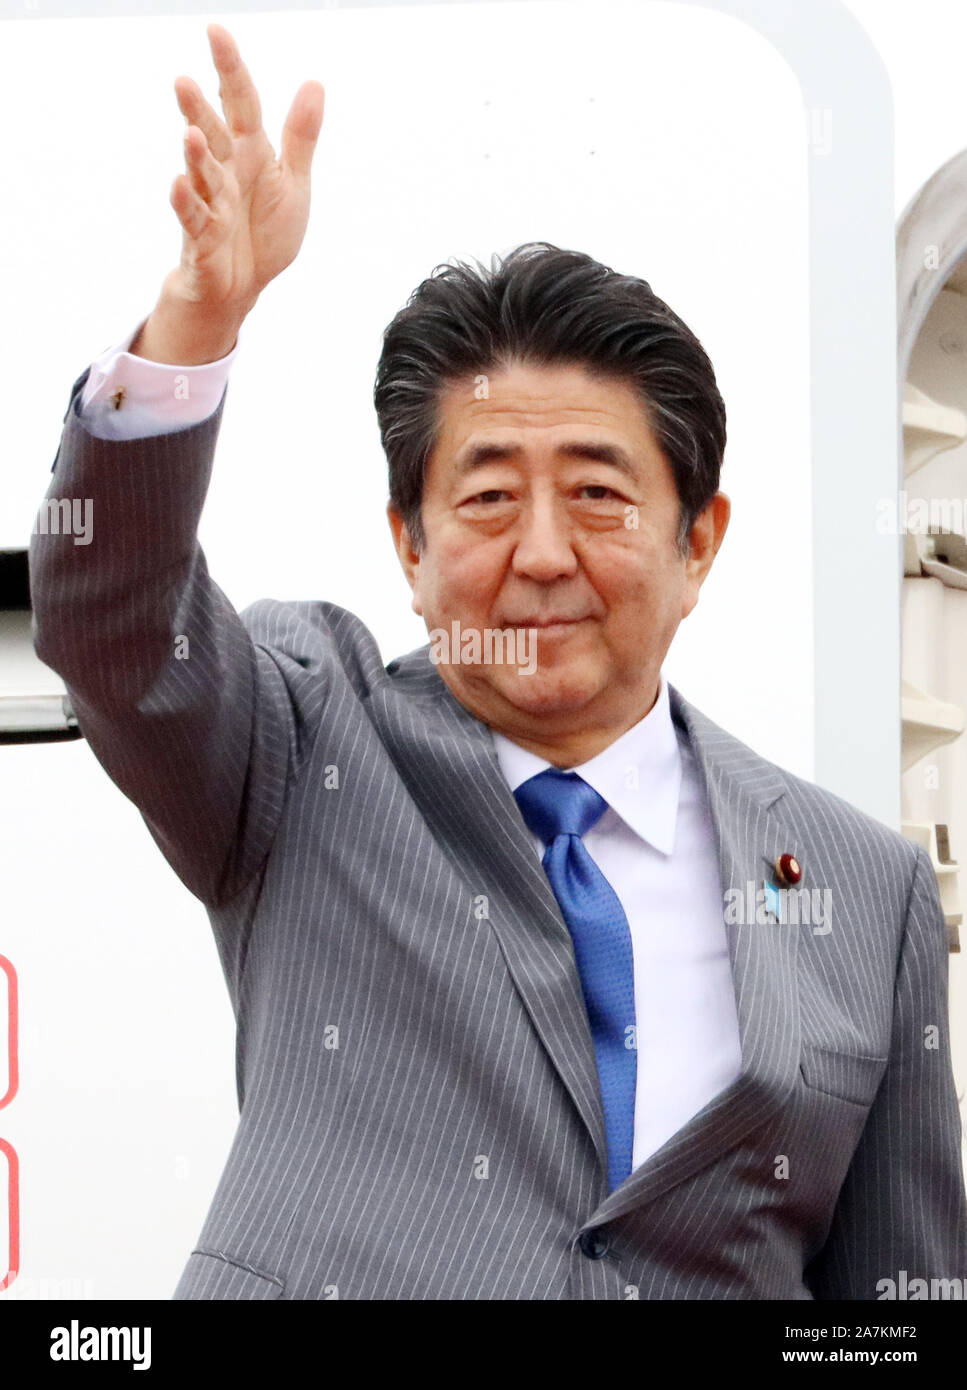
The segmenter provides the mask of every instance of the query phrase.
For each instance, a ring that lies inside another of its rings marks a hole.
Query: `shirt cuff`
[[[176,431],[198,424],[215,412],[224,393],[230,370],[240,344],[241,331],[230,354],[211,363],[187,366],[159,363],[131,354],[127,350],[146,321],[142,319],[120,344],[105,350],[93,363],[82,393],[79,412],[89,432],[102,439],[124,440],[148,437]]]

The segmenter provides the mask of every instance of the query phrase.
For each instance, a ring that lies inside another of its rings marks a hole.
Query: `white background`
[[[455,256],[488,258],[528,239],[549,239],[647,279],[700,337],[714,364],[730,420],[723,486],[733,500],[733,523],[699,605],[678,634],[664,670],[689,700],[764,754],[806,777],[812,773],[812,650],[781,651],[776,636],[791,613],[808,633],[811,622],[806,120],[795,76],[765,38],[713,10],[673,5],[537,3],[215,17],[234,33],[262,97],[265,126],[275,146],[294,91],[309,76],[328,90],[308,234],[298,261],[270,288],[241,332],[201,536],[213,576],[240,609],[258,597],[331,599],[361,615],[389,658],[426,640],[388,540],[385,468],[370,394],[384,326],[435,264]],[[200,1228],[235,1130],[233,1020],[205,913],[169,870],[137,815],[81,743],[4,749],[0,833],[4,866],[0,950],[17,964],[21,989],[21,1092],[0,1120],[21,1161],[23,1272],[6,1296],[169,1297]],[[0,346],[6,440],[0,546],[24,545],[49,476],[72,380],[149,312],[181,242],[167,192],[181,165],[182,120],[171,85],[177,73],[194,75],[214,103],[218,89],[201,15],[184,18],[4,22],[0,50],[0,121],[20,137],[5,149],[6,198],[0,204],[4,325]],[[967,97],[960,71],[967,21],[952,4],[852,0],[889,67],[896,94],[898,211],[936,166],[967,143]]]

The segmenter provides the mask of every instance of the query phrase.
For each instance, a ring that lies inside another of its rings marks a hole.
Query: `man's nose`
[[[520,530],[514,552],[512,568],[515,574],[540,582],[547,582],[574,574],[578,567],[578,560],[573,548],[570,524],[566,514],[551,499],[531,504],[525,510],[521,519]]]

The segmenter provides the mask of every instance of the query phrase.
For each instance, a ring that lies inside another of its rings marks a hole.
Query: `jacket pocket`
[[[800,1055],[800,1072],[804,1083],[812,1088],[853,1103],[868,1106],[872,1103],[886,1067],[888,1058],[840,1052],[803,1042]]]
[[[273,1300],[281,1298],[285,1283],[278,1277],[257,1269],[249,1264],[219,1252],[197,1249],[191,1253],[173,1296],[175,1300]]]

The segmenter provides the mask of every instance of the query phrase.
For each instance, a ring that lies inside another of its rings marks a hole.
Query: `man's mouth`
[[[510,626],[520,631],[536,631],[537,639],[541,643],[553,642],[571,635],[576,628],[588,620],[587,617],[567,617],[554,616],[532,619],[516,620]]]
[[[518,629],[528,629],[532,628],[547,629],[572,625],[587,620],[583,617],[552,616],[537,618],[525,618],[510,621],[507,625]]]

